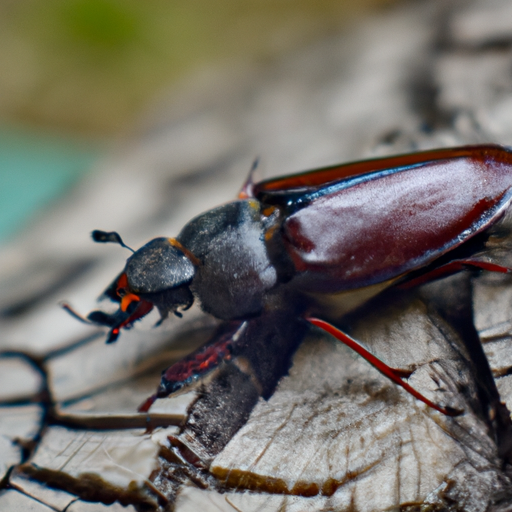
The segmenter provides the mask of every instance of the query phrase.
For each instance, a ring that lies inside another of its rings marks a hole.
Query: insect
[[[436,150],[340,165],[255,183],[250,175],[237,200],[206,212],[191,220],[175,238],[155,238],[131,255],[121,273],[103,294],[120,305],[114,314],[93,310],[86,321],[110,328],[107,343],[114,342],[122,329],[127,329],[156,307],[163,321],[171,313],[181,316],[197,298],[204,312],[235,326],[215,341],[163,373],[160,395],[168,394],[231,356],[232,347],[248,319],[265,316],[283,309],[289,317],[320,327],[351,347],[386,376],[431,407],[447,415],[456,415],[459,411],[434,403],[406,383],[404,372],[388,366],[335,326],[336,316],[345,313],[391,286],[413,286],[468,268],[508,273],[510,269],[492,261],[485,252],[485,244],[491,230],[503,217],[512,199],[512,150],[496,145],[480,145]],[[114,242],[127,247],[116,232],[95,231],[92,238],[98,242]],[[336,314],[329,307],[331,298],[336,304]]]

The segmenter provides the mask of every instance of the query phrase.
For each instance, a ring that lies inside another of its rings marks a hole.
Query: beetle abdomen
[[[375,284],[426,265],[488,227],[507,207],[511,199],[512,175],[512,155],[505,149],[489,146],[483,148],[480,154],[423,163],[413,167],[369,174],[363,179],[355,180],[353,186],[347,186],[347,180],[340,181],[339,191],[331,185],[327,194],[313,196],[307,205],[289,216],[283,223],[283,238],[285,246],[299,275],[300,285],[311,291],[332,292]]]

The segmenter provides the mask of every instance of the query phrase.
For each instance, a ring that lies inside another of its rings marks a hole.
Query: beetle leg
[[[246,326],[246,322],[237,322],[219,336],[214,336],[213,341],[211,340],[184,358],[174,364],[162,373],[161,382],[156,394],[150,397],[138,408],[139,412],[147,412],[157,398],[165,397],[173,393],[180,391],[196,381],[221,364],[221,362],[230,360],[232,356],[232,352],[231,347],[239,338]]]
[[[85,324],[92,325],[96,325],[92,321],[85,317],[81,315],[72,308],[71,305],[64,301],[61,301],[59,304],[62,308],[63,309],[74,318],[79,321]]]
[[[397,285],[398,288],[403,289],[409,289],[447,276],[461,271],[467,268],[471,268],[501,273],[511,273],[512,269],[499,265],[483,261],[468,259],[462,259],[458,260],[455,260],[434,269],[420,276]]]
[[[462,411],[449,407],[444,407],[436,404],[424,396],[408,384],[402,380],[404,373],[387,365],[363,347],[355,340],[331,324],[323,320],[311,317],[307,317],[306,320],[332,335],[360,355],[385,376],[403,388],[413,396],[430,407],[448,416],[456,416],[462,414]]]

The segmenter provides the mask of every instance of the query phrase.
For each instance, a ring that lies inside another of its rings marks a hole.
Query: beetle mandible
[[[433,403],[406,383],[400,371],[389,367],[332,324],[325,304],[330,297],[348,297],[345,313],[391,286],[422,283],[469,267],[508,273],[510,269],[475,255],[474,241],[481,235],[483,248],[487,231],[502,218],[512,199],[512,150],[496,145],[479,145],[436,150],[345,164],[255,183],[250,176],[237,200],[201,214],[190,221],[175,238],[155,238],[130,256],[123,271],[103,294],[120,305],[114,314],[92,311],[86,321],[110,328],[107,343],[114,342],[123,328],[127,329],[156,307],[163,321],[171,312],[179,316],[198,299],[203,310],[219,319],[228,321],[248,319],[277,309],[285,299],[290,312],[329,332],[355,350],[385,375],[431,407],[447,415],[454,415],[460,411]],[[169,369],[164,375],[161,387],[166,394],[180,387],[193,373],[195,378],[230,355],[228,339],[191,357],[170,387]],[[126,247],[117,232],[93,231],[93,239],[98,242],[116,242]]]

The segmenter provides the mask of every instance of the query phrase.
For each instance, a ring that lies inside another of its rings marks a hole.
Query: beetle
[[[93,310],[86,321],[110,328],[107,343],[114,342],[122,331],[157,307],[162,322],[171,312],[179,316],[197,299],[205,312],[234,325],[233,331],[164,372],[159,395],[169,394],[231,356],[231,349],[246,320],[286,308],[290,315],[320,327],[351,347],[386,376],[431,407],[449,416],[462,412],[430,401],[406,382],[407,373],[388,366],[335,326],[336,318],[352,310],[387,288],[395,286],[414,286],[468,268],[509,273],[510,269],[495,262],[486,254],[485,244],[492,228],[500,223],[512,200],[512,149],[490,144],[441,149],[339,165],[254,183],[251,173],[237,200],[208,211],[192,219],[175,238],[155,238],[129,256],[123,270],[103,294],[120,305],[114,314]],[[116,232],[93,231],[92,237],[96,242],[114,242],[127,247]]]

